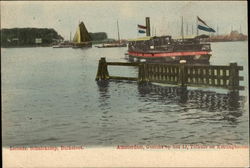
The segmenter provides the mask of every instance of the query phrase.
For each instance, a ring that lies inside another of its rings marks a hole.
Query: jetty
[[[175,64],[161,63],[131,62],[107,62],[104,56],[99,61],[99,63],[96,77],[96,81],[107,80],[129,80],[136,81],[140,83],[159,83],[175,85],[184,88],[188,86],[193,87],[211,87],[227,89],[231,91],[235,91],[244,90],[244,86],[240,86],[240,82],[244,78],[241,76],[239,76],[239,71],[243,70],[243,66],[238,66],[237,63],[230,63],[228,66],[224,65],[218,65],[196,64],[187,64],[183,63]],[[137,77],[130,77],[114,76],[110,75],[108,70],[108,66],[133,66],[138,68],[138,73]]]

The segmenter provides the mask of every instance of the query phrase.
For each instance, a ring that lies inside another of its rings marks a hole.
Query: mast
[[[186,35],[188,35],[188,24],[186,24]]]
[[[192,36],[193,34],[193,23],[192,25]]]
[[[117,26],[118,36],[118,40],[120,44],[120,39],[119,28],[119,24],[117,19]]]
[[[70,37],[69,41],[71,42],[71,31],[70,33]]]
[[[152,28],[151,33],[153,37],[154,34],[154,25],[152,25]]]
[[[181,31],[182,41],[184,39],[184,35],[183,24],[183,17],[182,15],[181,24]]]
[[[217,37],[219,34],[219,28],[217,24]]]
[[[198,17],[197,15],[196,22],[196,35],[198,36],[199,35],[198,24]]]

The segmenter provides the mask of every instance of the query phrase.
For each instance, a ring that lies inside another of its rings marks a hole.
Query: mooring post
[[[187,62],[181,62],[180,60],[179,68],[179,72],[178,77],[179,75],[178,79],[178,83],[182,88],[186,88],[187,87],[187,83],[186,78],[187,80],[186,74],[187,76],[185,69],[185,63]]]
[[[229,86],[230,94],[236,96],[236,97],[239,96],[239,71],[237,67],[237,63],[230,63],[229,74]]]
[[[239,72],[237,68],[237,63],[230,63],[229,74],[229,88],[231,91],[235,91],[238,90],[239,84]]]
[[[105,80],[109,79],[109,75],[107,67],[107,63],[105,57],[103,57],[101,58],[102,62],[102,66],[103,76],[104,81]]]
[[[107,67],[107,65],[105,57],[102,57],[99,61],[97,74],[96,77],[96,81],[100,80],[104,80],[109,79],[109,75]]]
[[[147,68],[146,63],[141,63],[139,64],[138,77],[138,81],[139,83],[143,83],[148,82],[147,72]]]
[[[139,64],[138,69],[138,82],[140,83],[144,82],[144,73],[143,64]]]
[[[98,65],[98,68],[96,78],[95,80],[97,81],[101,79],[101,69],[102,63],[100,58]]]

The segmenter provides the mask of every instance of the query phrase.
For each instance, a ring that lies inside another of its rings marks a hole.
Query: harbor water
[[[232,62],[236,62],[245,68],[239,74],[245,78],[240,83],[246,89],[240,92],[239,100],[229,94],[227,90],[195,88],[189,88],[185,94],[180,93],[176,87],[156,84],[146,85],[140,85],[136,82],[120,81],[114,81],[98,83],[95,80],[99,59],[105,56],[107,61],[126,62],[125,55],[127,48],[95,48],[80,49],[43,47],[31,48],[1,48],[2,80],[2,108],[3,146],[74,145],[98,146],[133,145],[144,145],[203,144],[208,145],[215,144],[248,144],[248,127],[249,123],[248,96],[248,42],[223,42],[210,44],[214,54],[209,61],[213,65],[228,65]],[[109,74],[114,75],[119,75],[132,77],[137,75],[137,69],[133,67],[115,67],[109,67]]]

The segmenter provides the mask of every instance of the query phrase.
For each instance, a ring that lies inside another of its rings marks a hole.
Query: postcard
[[[2,132],[3,166],[7,168],[32,167],[198,167],[249,167],[249,127],[248,42],[247,1],[1,1],[1,30]]]

